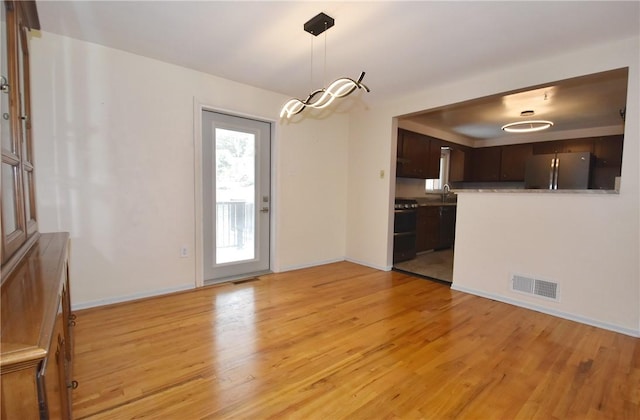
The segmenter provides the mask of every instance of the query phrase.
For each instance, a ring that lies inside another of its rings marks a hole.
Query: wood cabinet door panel
[[[417,217],[416,248],[417,252],[423,252],[437,247],[439,242],[439,206],[424,206],[418,208]]]
[[[501,148],[499,147],[486,147],[484,148],[477,148],[472,150],[472,181],[479,182],[491,182],[500,180]]]
[[[563,150],[561,151],[564,153],[571,153],[586,152],[593,153],[594,139],[592,138],[579,138],[581,139],[561,140]]]
[[[564,153],[585,152],[594,153],[594,138],[580,138],[578,139],[572,139],[552,141],[533,143],[533,154],[541,154]]]
[[[404,150],[404,138],[405,130],[398,129],[397,138],[397,146],[396,153],[397,151],[396,160],[396,177],[405,177],[404,169],[405,165]]]
[[[38,393],[35,379],[36,375],[36,366],[10,372],[3,372],[1,376],[1,413],[0,418],[9,420],[12,419],[39,419],[39,414]]]
[[[440,209],[440,220],[439,239],[439,243],[438,248],[444,249],[449,248],[453,246],[455,235],[455,228],[456,210],[457,210],[455,206],[441,206]]]
[[[405,176],[419,178],[426,178],[429,150],[429,142],[426,136],[416,133],[405,131],[403,138],[403,160],[404,158],[403,172]]]
[[[541,142],[533,143],[533,154],[537,155],[540,154],[544,154],[563,153],[563,148],[561,142],[557,141],[549,141],[547,142]]]
[[[65,387],[64,352],[63,322],[61,313],[56,319],[56,323],[49,350],[49,354],[45,362],[45,368],[41,380],[44,381],[44,395],[40,396],[41,401],[46,404],[47,412],[50,418],[60,419],[69,417],[63,415],[68,412],[65,409],[64,395],[66,391]]]
[[[533,155],[533,148],[532,144],[520,144],[514,145],[502,146],[500,179],[503,181],[524,181],[526,160]]]
[[[441,145],[441,142],[437,139],[433,138],[429,138],[429,151],[426,166],[425,179],[438,179],[440,176]]]
[[[594,153],[596,157],[596,166],[601,167],[613,167],[620,168],[622,161],[623,143],[624,135],[617,135],[615,136],[609,136],[597,138],[594,142]]]
[[[449,173],[449,182],[460,182],[465,181],[465,152],[460,149],[452,149],[450,154]]]
[[[595,167],[593,168],[590,188],[597,189],[611,190],[615,188],[615,179],[621,175],[622,156],[623,148],[623,135],[611,136],[601,137],[594,140]]]

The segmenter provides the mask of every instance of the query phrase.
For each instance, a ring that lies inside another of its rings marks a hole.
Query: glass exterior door
[[[204,230],[203,234],[204,246],[203,270],[205,282],[214,282],[245,276],[269,270],[270,158],[270,136],[271,128],[270,123],[203,110],[203,176]]]

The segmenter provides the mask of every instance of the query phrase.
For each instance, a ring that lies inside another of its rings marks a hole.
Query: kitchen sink
[[[436,206],[445,204],[446,205],[455,205],[457,202],[457,195],[454,193],[450,193],[443,196],[442,194],[438,193],[429,194],[425,197],[417,197],[416,200],[419,206]]]
[[[441,201],[444,203],[457,203],[457,194],[453,193],[449,193],[449,194],[443,196]]]

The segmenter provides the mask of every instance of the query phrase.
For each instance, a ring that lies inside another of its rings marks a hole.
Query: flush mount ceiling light
[[[309,94],[305,100],[293,98],[286,102],[280,113],[281,118],[286,116],[288,118],[301,112],[307,107],[318,109],[326,108],[337,98],[342,98],[348,96],[357,89],[363,89],[367,92],[371,91],[362,82],[366,72],[362,72],[357,80],[344,77],[336,80],[327,87],[313,91]],[[304,25],[304,30],[314,36],[317,36],[334,26],[334,19],[324,13],[320,13],[308,21]],[[326,66],[326,33],[325,35],[325,68]],[[313,47],[312,49],[312,59],[313,57]]]
[[[547,129],[553,126],[553,122],[544,120],[529,120],[527,121],[515,122],[507,124],[500,128],[504,131],[514,133],[526,133],[539,131]],[[536,113],[532,110],[525,110],[520,113],[520,116],[525,117],[531,117]],[[546,99],[546,93],[545,95],[545,101]]]
[[[530,121],[515,122],[507,124],[501,127],[501,129],[507,132],[516,133],[526,133],[540,131],[547,129],[554,125],[552,121],[538,120],[528,120]]]

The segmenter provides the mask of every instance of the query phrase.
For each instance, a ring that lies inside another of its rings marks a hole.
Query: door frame
[[[277,234],[275,221],[277,214],[276,163],[277,138],[276,133],[276,120],[262,116],[238,112],[214,106],[202,99],[194,97],[194,123],[193,127],[194,135],[194,217],[195,238],[193,243],[195,270],[195,287],[204,287],[204,281],[203,265],[204,257],[203,219],[204,211],[203,193],[202,142],[202,111],[208,111],[221,113],[243,118],[248,118],[269,123],[271,127],[271,150],[270,169],[271,173],[270,194],[270,214],[269,225],[270,231],[269,248],[269,265],[271,271],[275,271],[274,266],[276,259],[276,238]]]

